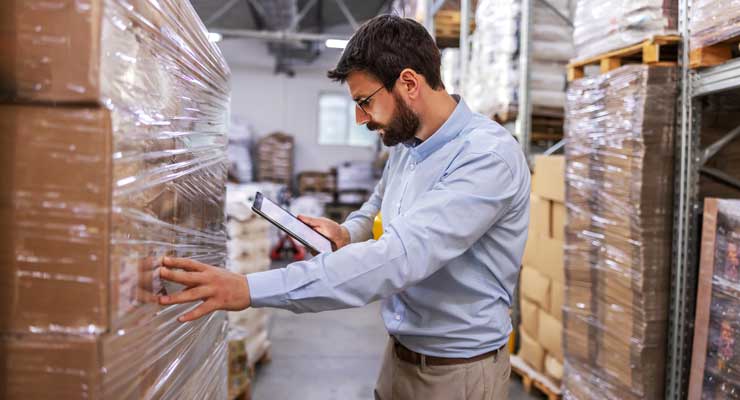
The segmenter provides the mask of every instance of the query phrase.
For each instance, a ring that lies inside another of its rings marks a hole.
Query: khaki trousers
[[[393,340],[390,339],[385,351],[384,359],[376,386],[375,395],[375,400],[508,400],[508,389],[510,374],[510,366],[508,346],[504,346],[496,355],[474,362],[465,364],[438,366],[425,365],[419,366],[398,359],[393,349]]]

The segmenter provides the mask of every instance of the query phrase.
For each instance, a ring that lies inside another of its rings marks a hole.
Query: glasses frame
[[[363,99],[360,100],[355,102],[357,106],[358,107],[367,115],[371,114],[364,108],[375,94],[377,94],[380,90],[384,88],[386,86],[381,86],[371,94]]]

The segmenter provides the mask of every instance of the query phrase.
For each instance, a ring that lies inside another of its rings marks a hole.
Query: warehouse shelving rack
[[[740,180],[721,171],[706,167],[705,162],[715,156],[722,147],[740,136],[740,127],[732,130],[716,142],[701,149],[701,97],[716,93],[740,89],[740,59],[734,59],[718,66],[700,70],[689,70],[689,22],[692,0],[679,0],[679,30],[683,39],[679,58],[680,72],[678,114],[678,136],[676,142],[673,257],[669,322],[668,363],[666,382],[666,399],[686,399],[693,341],[693,327],[696,299],[696,283],[698,278],[699,220],[702,204],[699,191],[699,176],[703,174],[727,185],[740,189]]]

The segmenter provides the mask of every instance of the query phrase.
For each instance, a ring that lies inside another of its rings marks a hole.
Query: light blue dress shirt
[[[357,211],[349,215],[343,226],[349,230],[352,243],[332,253],[324,253],[309,260],[293,263],[285,268],[250,274],[248,280],[253,307],[276,307],[298,312],[312,312],[361,306],[383,298],[382,315],[388,332],[409,348],[422,354],[441,357],[468,358],[494,350],[506,344],[512,328],[509,314],[526,240],[529,217],[530,172],[520,146],[504,128],[482,115],[471,112],[463,100],[456,96],[458,104],[448,120],[427,140],[415,146],[409,144],[392,148],[385,170],[370,199]],[[382,210],[384,235],[378,240],[372,240],[371,230],[374,218]]]

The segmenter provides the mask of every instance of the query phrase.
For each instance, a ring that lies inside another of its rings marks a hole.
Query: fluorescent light
[[[221,41],[223,37],[220,33],[210,32],[208,32],[208,40],[211,42],[216,43]]]
[[[347,46],[348,40],[335,39],[327,39],[325,43],[325,44],[327,48],[343,49]]]

